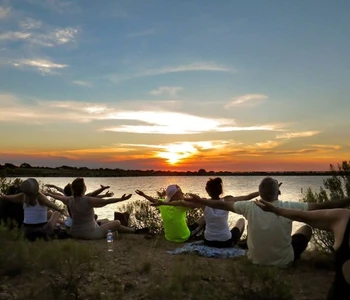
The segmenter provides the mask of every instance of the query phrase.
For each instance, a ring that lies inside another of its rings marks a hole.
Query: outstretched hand
[[[112,192],[107,191],[104,196],[107,197],[113,197],[114,193]]]
[[[111,187],[109,186],[100,185],[101,189],[106,190],[104,189],[108,189]]]
[[[135,193],[143,197],[146,197],[146,195],[143,191],[139,190],[135,190]]]
[[[129,195],[125,194],[121,197],[121,200],[127,200],[131,198],[132,194],[127,194]]]
[[[270,212],[277,213],[278,208],[271,203],[267,201],[261,199],[259,200],[255,200],[255,204],[263,210],[267,212]]]
[[[189,193],[185,195],[188,196],[184,198],[185,201],[192,202],[197,202],[202,198],[196,194],[190,193]]]

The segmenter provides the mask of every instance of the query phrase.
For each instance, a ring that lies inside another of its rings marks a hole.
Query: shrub
[[[320,192],[314,192],[309,188],[304,195],[302,201],[309,203],[320,203],[332,200],[342,199],[342,198],[350,196],[350,162],[345,161],[341,163],[343,164],[338,164],[337,169],[332,165],[330,165],[330,171],[332,172],[332,176],[328,178],[323,181],[323,187],[320,187]],[[320,250],[324,252],[333,252],[334,234],[331,232],[315,229],[314,228],[313,241],[316,247]]]

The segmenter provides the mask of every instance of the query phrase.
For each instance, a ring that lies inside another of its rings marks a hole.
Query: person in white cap
[[[39,190],[39,185],[36,179],[32,178],[28,178],[20,184],[20,193],[13,195],[4,195],[0,196],[0,200],[11,201],[15,203],[23,203],[24,216],[23,227],[25,239],[34,240],[38,237],[41,237],[45,239],[53,232],[55,225],[60,218],[60,214],[65,214],[64,210],[60,208],[46,198]],[[55,210],[50,219],[47,219],[47,209],[50,208]]]
[[[188,226],[186,219],[186,212],[196,207],[193,205],[188,205],[187,207],[181,206],[164,206],[166,205],[158,207],[160,211],[163,222],[165,237],[168,241],[175,242],[179,243],[188,241],[191,237],[198,233],[205,225],[204,218],[202,217],[195,222],[195,223]],[[143,192],[139,190],[135,191],[137,194],[145,198],[151,202],[151,203],[156,204],[159,202],[163,203],[171,203],[180,201],[184,203],[184,194],[179,186],[174,184],[168,186],[165,192],[165,199],[161,200],[151,197],[147,195]]]

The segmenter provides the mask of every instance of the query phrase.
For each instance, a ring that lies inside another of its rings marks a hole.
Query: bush
[[[343,164],[338,164],[337,169],[332,165],[330,165],[330,171],[332,172],[332,176],[328,178],[323,181],[323,187],[320,187],[320,192],[314,192],[309,188],[303,197],[302,201],[309,203],[321,203],[332,200],[336,200],[344,198],[350,196],[350,162],[345,161],[341,163]],[[325,231],[317,229],[314,229],[313,240],[314,243],[318,249],[324,252],[333,252],[334,236],[332,232]]]

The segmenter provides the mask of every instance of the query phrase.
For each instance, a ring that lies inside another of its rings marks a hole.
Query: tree
[[[20,168],[32,168],[32,166],[27,163],[22,163],[20,166]]]
[[[343,160],[342,164],[337,164],[337,171],[334,166],[330,164],[330,169],[332,176],[328,178],[323,181],[323,187],[320,187],[320,192],[313,192],[309,187],[303,198],[303,202],[314,203],[321,203],[327,201],[341,199],[350,196],[350,162],[344,161]],[[333,252],[333,248],[334,238],[333,233],[317,229],[314,229],[314,233],[313,238],[316,247],[323,251],[328,252]]]

